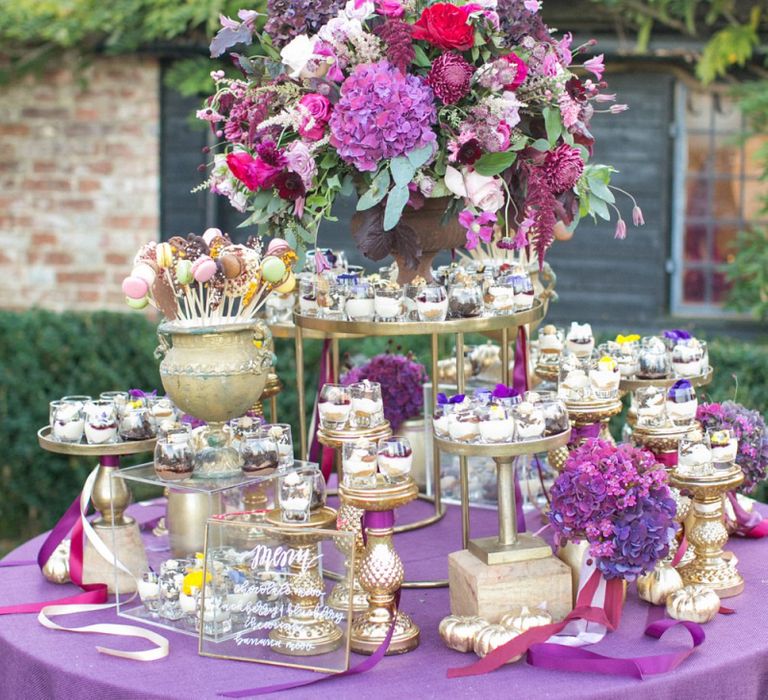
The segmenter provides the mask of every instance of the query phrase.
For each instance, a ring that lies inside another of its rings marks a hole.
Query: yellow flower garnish
[[[243,306],[246,306],[250,303],[257,291],[259,286],[256,282],[251,282],[248,287],[247,291],[243,297]]]
[[[598,362],[598,368],[603,371],[614,371],[617,367],[617,363],[612,357],[608,356],[603,356]]]
[[[184,576],[182,587],[183,593],[186,595],[191,595],[193,588],[201,589],[203,585],[203,571],[200,569],[196,569]],[[209,571],[205,579],[206,583],[211,582],[212,576]]]
[[[619,344],[630,343],[639,341],[641,337],[639,334],[632,334],[626,335],[618,334],[615,341]]]

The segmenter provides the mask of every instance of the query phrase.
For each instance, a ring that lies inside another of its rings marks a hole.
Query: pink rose
[[[241,181],[251,192],[260,189],[268,189],[273,185],[278,175],[282,172],[282,168],[271,165],[259,158],[254,158],[248,152],[240,151],[226,155],[227,164],[234,177]]]
[[[380,15],[392,18],[398,18],[402,17],[404,13],[404,9],[398,0],[378,0],[376,8],[377,13]]]
[[[328,98],[322,95],[315,93],[311,93],[303,96],[299,102],[299,110],[302,116],[302,120],[299,130],[300,135],[310,140],[315,141],[322,139],[328,122],[331,115],[331,104]]]
[[[497,212],[504,204],[505,196],[503,186],[498,178],[481,175],[473,170],[464,169],[460,171],[451,166],[447,166],[445,176],[445,186],[456,196],[463,197],[477,208],[485,212]]]
[[[504,90],[515,91],[525,80],[528,73],[528,68],[524,61],[515,54],[511,53],[501,57],[516,68],[515,78],[512,83],[504,86]]]

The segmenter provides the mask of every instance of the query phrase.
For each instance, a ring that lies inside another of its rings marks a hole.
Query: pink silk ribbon
[[[513,388],[522,396],[528,389],[528,363],[527,330],[525,326],[521,326],[518,330],[515,343],[514,364],[513,373]],[[516,509],[517,528],[518,532],[526,532],[527,528],[524,515],[522,491],[520,484],[517,466],[514,469],[514,482]]]
[[[679,545],[678,549],[673,558],[671,562],[670,566],[674,568],[678,566],[685,554],[688,548],[688,544],[687,537],[683,530],[683,535]]]
[[[747,538],[758,539],[768,536],[768,519],[763,519],[758,512],[754,511],[751,513],[747,511],[741,506],[735,493],[728,491],[727,496],[734,511],[736,518],[737,529],[736,534]]]
[[[660,453],[653,453],[659,463],[668,468],[675,467],[678,462],[678,454],[675,452],[664,452]]]

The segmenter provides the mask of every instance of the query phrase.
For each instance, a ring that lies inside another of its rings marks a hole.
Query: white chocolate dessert
[[[590,323],[580,324],[573,321],[566,337],[567,345],[567,351],[579,357],[584,357],[588,356],[593,352],[595,345],[593,334]]]
[[[545,428],[545,419],[543,411],[534,404],[524,401],[516,406],[515,417],[515,425],[518,438],[523,440],[528,439],[534,439],[542,436]]]
[[[470,442],[477,438],[479,434],[479,420],[477,416],[470,412],[463,413],[452,413],[449,418],[449,435],[452,440],[459,442]]]
[[[137,589],[139,596],[142,601],[150,601],[158,599],[160,596],[160,586],[157,580],[148,581],[143,578],[137,579]]]
[[[196,613],[197,609],[197,600],[195,594],[188,595],[183,592],[179,594],[179,605],[182,612],[188,615],[192,615]]]
[[[712,461],[718,463],[729,463],[735,461],[738,451],[738,440],[732,437],[728,431],[715,431],[710,434],[710,438],[712,457]]]
[[[512,286],[492,285],[488,289],[488,294],[491,308],[495,311],[500,312],[504,312],[513,311],[515,306],[515,295]]]
[[[351,409],[358,424],[369,427],[373,427],[383,415],[383,401],[379,399],[353,397],[351,400]]]
[[[449,433],[449,418],[450,414],[444,412],[444,413],[433,417],[433,425],[435,434],[441,437],[446,437]]]
[[[278,311],[286,311],[293,308],[295,301],[295,295],[291,293],[282,294],[274,291],[267,296],[265,304],[269,307]]]
[[[291,496],[285,499],[281,499],[280,504],[283,509],[287,511],[304,511],[309,509],[310,500],[308,497],[298,496]]]
[[[384,452],[379,452],[378,457],[378,465],[379,469],[385,476],[394,477],[400,477],[405,476],[411,472],[413,461],[413,454],[411,450],[407,450],[407,454],[405,453],[397,455]]]
[[[369,453],[367,449],[358,448],[353,450],[351,454],[343,458],[343,469],[344,473],[355,478],[361,478],[371,476],[375,474],[377,470],[377,457]]]
[[[563,343],[558,333],[557,329],[554,325],[548,324],[541,329],[538,336],[538,346],[539,352],[545,355],[558,355],[562,353],[563,347]]]
[[[667,414],[671,422],[676,425],[684,425],[694,422],[698,404],[697,398],[678,403],[667,399],[666,406]]]
[[[502,406],[493,405],[488,408],[488,411],[481,416],[479,424],[479,433],[482,440],[490,443],[511,442],[514,436],[514,420]]]
[[[617,362],[609,356],[603,356],[597,363],[595,368],[590,370],[589,377],[591,388],[594,395],[598,398],[611,398],[617,396],[618,391],[621,378]]]
[[[703,348],[696,339],[689,339],[691,340],[678,342],[674,347],[671,354],[672,367],[677,375],[683,377],[693,377],[702,374],[704,368],[702,367],[704,356]]]
[[[402,302],[400,298],[397,298],[377,295],[374,300],[374,305],[375,313],[378,318],[383,320],[396,319],[402,314]]]
[[[372,320],[375,313],[375,300],[371,298],[352,297],[347,299],[345,306],[346,313],[349,319],[353,321]]]
[[[665,406],[666,400],[662,390],[649,396],[638,402],[636,410],[639,424],[655,426],[663,422],[665,413]]]
[[[346,424],[348,418],[351,411],[351,403],[348,398],[345,403],[335,403],[330,400],[326,400],[318,402],[318,411],[320,420],[322,424],[331,428],[342,427]]]
[[[448,312],[448,299],[447,297],[441,301],[433,301],[421,300],[420,295],[416,300],[416,307],[420,320],[425,321],[444,321]]]
[[[681,445],[678,457],[678,466],[687,466],[687,467],[710,464],[713,456],[711,450],[703,443],[699,442],[685,445]]]
[[[587,374],[579,368],[569,370],[560,382],[559,387],[559,393],[561,397],[567,400],[578,401],[588,397],[590,383]]]
[[[78,442],[82,439],[84,431],[84,420],[79,406],[73,404],[60,407],[56,410],[56,415],[52,429],[52,434],[55,439],[64,442],[69,442],[73,443]]]

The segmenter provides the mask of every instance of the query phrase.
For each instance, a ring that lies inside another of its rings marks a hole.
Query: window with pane
[[[737,233],[747,227],[768,223],[760,219],[760,197],[767,185],[759,180],[760,170],[757,153],[764,141],[764,137],[744,138],[744,119],[734,100],[724,94],[685,90],[679,103],[679,123],[684,128],[683,151],[684,172],[679,178],[681,193],[684,200],[679,208],[678,243],[676,247],[674,300],[677,313],[720,314],[729,290],[724,267],[732,259]]]

